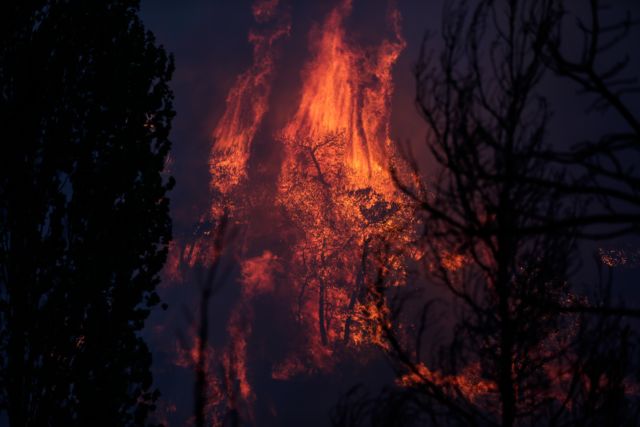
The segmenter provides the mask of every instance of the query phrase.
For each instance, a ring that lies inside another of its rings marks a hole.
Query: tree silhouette
[[[574,173],[570,178],[563,181],[536,183],[580,199],[589,199],[592,207],[587,215],[576,218],[564,218],[561,222],[550,224],[556,229],[575,224],[587,229],[583,234],[588,238],[603,239],[624,235],[637,234],[640,221],[640,177],[634,166],[640,158],[640,117],[634,110],[632,96],[640,90],[637,79],[627,69],[631,59],[628,52],[619,52],[628,38],[630,29],[637,24],[628,13],[622,21],[602,22],[606,7],[597,0],[590,0],[586,17],[577,17],[570,28],[585,41],[580,55],[571,55],[562,36],[561,25],[538,47],[547,67],[566,82],[575,84],[584,96],[590,98],[589,112],[608,112],[620,118],[620,126],[614,131],[607,131],[584,142],[574,144],[566,150],[556,146],[541,154],[541,158],[553,165],[572,169]],[[563,13],[564,21],[573,17],[568,13]]]
[[[172,94],[167,85],[173,70],[173,61],[145,29],[138,15],[139,1],[98,1],[14,1],[2,6],[0,17],[0,114],[4,136],[0,154],[0,411],[6,411],[10,425],[144,425],[159,393],[152,388],[151,355],[139,333],[151,308],[160,301],[155,291],[171,235],[167,193],[174,181],[161,174],[170,146],[168,136],[173,115]]]
[[[424,51],[416,67],[417,105],[428,126],[426,143],[439,174],[422,185],[406,182],[398,175],[398,185],[423,209],[423,246],[427,285],[435,289],[417,314],[414,329],[398,327],[400,314],[410,315],[385,284],[385,259],[381,256],[379,278],[369,292],[379,305],[391,306],[381,324],[386,334],[388,354],[396,370],[399,386],[374,399],[352,390],[337,407],[333,418],[336,425],[529,425],[637,425],[640,407],[633,385],[637,377],[637,334],[626,317],[639,311],[619,306],[610,297],[612,283],[604,274],[597,285],[600,293],[581,295],[575,285],[579,239],[604,238],[637,231],[637,183],[632,170],[621,158],[637,140],[630,111],[606,82],[621,66],[617,65],[601,74],[594,71],[591,52],[599,52],[610,44],[598,42],[598,17],[593,18],[591,27],[580,25],[588,41],[584,63],[570,63],[561,53],[559,36],[566,11],[562,1],[504,1],[480,1],[471,9],[465,1],[447,10],[443,33],[444,49],[436,56]],[[575,81],[625,118],[632,131],[603,137],[600,141],[572,148],[568,153],[549,135],[550,110],[540,84],[550,70]],[[592,1],[593,17],[598,15],[597,3]],[[625,24],[612,27],[625,30]]]

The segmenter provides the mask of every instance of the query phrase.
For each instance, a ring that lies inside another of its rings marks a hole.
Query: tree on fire
[[[331,261],[345,253],[351,242],[346,231],[336,216],[336,211],[340,189],[331,188],[333,183],[342,183],[345,179],[345,168],[338,160],[345,154],[339,151],[333,156],[322,156],[326,152],[333,152],[343,147],[339,142],[341,134],[327,136],[319,141],[287,141],[288,145],[300,161],[295,165],[299,167],[291,175],[295,180],[285,183],[286,187],[284,192],[293,203],[289,202],[288,211],[294,224],[299,224],[302,230],[310,230],[314,238],[304,242],[300,248],[301,269],[304,273],[298,304],[298,313],[302,310],[302,302],[312,283],[316,285],[318,298],[317,306],[318,328],[322,344],[326,346],[328,342],[327,330],[332,320],[328,315],[331,311],[327,306],[327,294],[331,291],[330,286],[333,282],[330,269]],[[315,199],[318,201],[316,209],[300,208],[294,203],[298,200],[308,203]],[[306,194],[296,198],[296,192],[307,192],[317,195],[313,198]],[[338,238],[329,235],[328,230],[336,234]],[[331,227],[324,228],[327,223]]]
[[[301,321],[307,316],[317,319],[317,328],[322,346],[327,347],[332,343],[360,344],[366,341],[376,341],[377,322],[371,322],[366,313],[366,285],[371,253],[376,253],[384,235],[394,234],[402,244],[399,231],[409,227],[405,219],[413,219],[412,215],[404,211],[405,207],[396,202],[390,202],[369,186],[356,186],[348,180],[349,171],[343,160],[345,156],[346,140],[342,132],[328,134],[320,138],[287,139],[283,141],[294,160],[286,168],[280,182],[281,190],[280,202],[285,215],[303,237],[295,244],[293,258],[297,267],[296,276],[300,277],[298,286],[297,317]],[[315,317],[303,311],[312,305],[317,313]],[[396,272],[404,270],[398,259]],[[352,260],[359,260],[356,266],[352,265]],[[317,296],[317,302],[309,304]]]
[[[174,180],[161,175],[170,146],[168,135],[173,115],[172,96],[168,84],[174,64],[138,18],[139,1],[116,0],[99,2],[34,0],[3,3],[0,19],[0,111],[4,140],[0,148],[0,415],[13,426],[144,425],[159,393],[152,388],[151,355],[139,333],[151,308],[159,302],[155,289],[171,235],[167,194]]]
[[[587,24],[579,20],[577,32],[586,42],[579,61],[566,58],[561,41],[568,13],[561,0],[527,1],[482,1],[471,10],[465,2],[448,10],[443,31],[444,47],[437,62],[424,50],[416,68],[417,104],[428,126],[427,146],[441,173],[436,181],[421,186],[408,184],[398,175],[398,184],[423,210],[425,263],[428,280],[440,292],[420,309],[414,335],[396,326],[399,317],[390,314],[382,323],[401,387],[389,389],[375,399],[354,390],[341,401],[333,416],[334,425],[561,425],[566,426],[637,425],[640,415],[638,395],[638,334],[631,319],[640,313],[614,300],[612,272],[600,262],[598,283],[593,284],[593,292],[580,293],[576,281],[581,242],[637,233],[640,220],[640,178],[633,166],[639,160],[640,120],[626,100],[637,88],[622,74],[629,59],[611,64],[607,59],[629,30],[631,20],[604,25],[600,3],[591,0]],[[576,82],[583,93],[596,96],[594,107],[619,115],[626,129],[566,148],[549,138],[550,109],[540,84],[552,76]],[[382,263],[378,280],[370,289],[379,304],[390,304]],[[448,322],[453,325],[448,335],[438,334],[436,329]],[[397,313],[403,308],[395,306],[386,312]],[[438,307],[438,299],[450,302]],[[447,321],[437,319],[447,312]]]

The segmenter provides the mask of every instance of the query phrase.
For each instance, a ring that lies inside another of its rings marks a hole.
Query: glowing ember
[[[598,256],[600,259],[601,263],[609,267],[636,267],[640,265],[640,249],[628,248],[611,248],[607,249],[603,248],[598,248]]]

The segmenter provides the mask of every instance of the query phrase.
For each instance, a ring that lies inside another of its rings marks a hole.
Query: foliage
[[[155,291],[171,235],[167,193],[174,181],[162,174],[170,146],[168,136],[173,115],[172,95],[167,83],[173,71],[173,61],[145,29],[138,15],[139,1],[116,0],[101,2],[40,0],[7,2],[0,15],[0,116],[5,137],[0,149],[0,359],[0,409],[7,411],[11,425],[143,425],[159,393],[152,388],[151,355],[139,333],[151,308],[160,301]]]

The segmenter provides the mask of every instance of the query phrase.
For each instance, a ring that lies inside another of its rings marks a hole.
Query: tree
[[[623,42],[628,40],[630,28],[639,23],[633,21],[629,13],[623,20],[612,22],[603,22],[603,16],[606,9],[599,0],[590,0],[585,17],[574,17],[576,24],[568,28],[581,37],[584,43],[580,58],[572,58],[562,36],[565,23],[560,21],[556,30],[538,47],[548,69],[565,81],[576,85],[583,95],[592,97],[588,112],[608,112],[620,118],[620,127],[614,131],[608,131],[588,141],[574,144],[570,148],[553,147],[541,155],[542,159],[555,166],[559,165],[574,171],[570,179],[553,182],[543,182],[536,183],[577,198],[590,200],[592,207],[588,213],[579,218],[566,218],[549,226],[560,229],[569,225],[579,225],[587,230],[583,235],[588,238],[604,239],[637,233],[640,220],[640,177],[634,166],[640,158],[640,117],[634,111],[632,95],[640,89],[636,77],[630,77],[627,69],[631,59],[627,52],[621,53],[620,48]],[[562,16],[565,21],[573,15],[565,9]]]
[[[143,425],[159,393],[152,388],[151,354],[139,334],[151,308],[160,301],[155,291],[171,235],[168,194],[174,180],[161,174],[170,146],[168,138],[173,113],[171,92],[168,86],[174,63],[138,18],[139,1],[116,0],[101,2],[40,0],[8,2],[0,15],[0,112],[4,137],[0,150],[0,411],[6,411],[10,425]]]
[[[377,323],[372,321],[366,306],[366,284],[369,280],[369,259],[384,243],[380,237],[393,234],[398,246],[407,246],[413,236],[409,231],[414,217],[409,205],[400,203],[404,196],[398,192],[391,197],[375,190],[370,182],[354,182],[350,178],[350,166],[345,163],[347,140],[342,132],[328,134],[320,138],[283,139],[289,155],[279,182],[280,187],[278,200],[284,215],[299,235],[292,252],[294,271],[291,280],[299,291],[297,304],[298,320],[303,321],[305,317],[316,319],[320,343],[325,349],[336,343],[360,345],[377,341]],[[403,254],[394,259],[397,276],[404,275]],[[309,303],[317,294],[317,304]],[[316,313],[310,314],[312,305]]]
[[[622,315],[638,313],[615,306],[606,296],[611,284],[603,281],[601,298],[579,294],[573,283],[579,239],[595,237],[587,227],[613,223],[633,226],[634,216],[625,214],[610,201],[619,198],[620,188],[607,186],[597,179],[613,172],[619,183],[627,184],[627,172],[596,144],[571,153],[569,163],[557,144],[550,143],[548,125],[551,115],[546,98],[541,95],[541,83],[550,69],[570,78],[577,69],[591,82],[602,81],[587,68],[567,66],[558,52],[558,37],[565,12],[561,1],[481,1],[471,9],[464,1],[447,11],[443,34],[444,47],[436,60],[425,51],[416,68],[417,104],[428,126],[427,146],[439,172],[424,185],[414,185],[397,176],[398,185],[423,208],[424,254],[428,283],[442,294],[435,298],[432,293],[418,314],[415,329],[403,327],[397,315],[403,308],[392,301],[381,261],[378,280],[369,293],[381,305],[391,306],[381,323],[401,388],[387,390],[387,394],[376,400],[349,394],[335,415],[336,425],[354,425],[366,419],[373,425],[455,425],[636,425],[640,406],[637,397],[629,392],[635,369],[637,335]],[[594,214],[593,195],[608,212]],[[608,98],[595,82],[584,88]],[[437,334],[436,328],[448,325],[448,334]],[[619,233],[607,230],[606,237]],[[576,175],[576,165],[584,172]],[[636,190],[630,185],[629,196]]]

